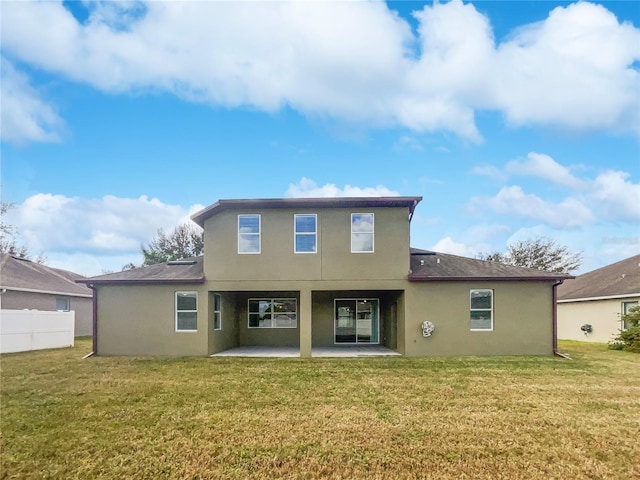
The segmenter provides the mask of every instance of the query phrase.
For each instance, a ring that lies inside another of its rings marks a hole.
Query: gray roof
[[[0,254],[0,287],[9,290],[32,291],[73,296],[92,297],[92,291],[84,285],[79,285],[75,281],[86,278],[78,274],[65,270],[53,268],[24,259],[6,254]]]
[[[500,263],[417,249],[412,248],[409,281],[453,281],[476,280],[507,281],[555,281],[574,277],[570,275],[508,265]]]
[[[569,275],[518,267],[452,255],[416,249],[411,249],[411,273],[408,279],[412,281],[462,281],[466,280],[521,281],[554,281],[573,277]],[[90,284],[155,284],[204,283],[203,264],[203,256],[154,265],[83,279],[79,282]]]
[[[640,254],[578,276],[573,280],[567,282],[558,289],[558,300],[580,299],[617,296],[640,295]]]
[[[80,280],[80,282],[90,284],[176,284],[180,283],[195,284],[204,282],[203,265],[203,256],[195,257],[132,269],[114,273],[97,276]]]
[[[221,200],[192,215],[191,219],[203,228],[205,220],[222,211],[230,209],[238,210],[292,208],[363,208],[386,207],[407,207],[412,215],[417,204],[421,201],[423,197],[346,197],[312,198],[245,199]]]

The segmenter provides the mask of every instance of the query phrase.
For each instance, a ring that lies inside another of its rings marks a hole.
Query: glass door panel
[[[354,343],[358,344],[363,343],[379,343],[379,301],[376,299],[343,299],[335,301],[335,343]]]
[[[356,343],[356,300],[336,300],[335,305],[335,343]]]
[[[357,303],[357,325],[356,329],[357,337],[357,343],[370,343],[372,334],[372,307],[370,302],[366,300],[359,300]]]

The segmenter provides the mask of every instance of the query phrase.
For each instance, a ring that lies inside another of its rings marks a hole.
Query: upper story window
[[[238,215],[238,254],[259,254],[261,251],[261,218],[259,214],[248,214],[244,215]]]
[[[369,253],[374,252],[374,213],[353,213],[351,216],[351,253]]]
[[[470,331],[493,331],[493,290],[489,289],[470,290]]]
[[[317,214],[295,214],[294,217],[295,240],[294,253],[317,253]]]
[[[70,299],[66,297],[57,297],[56,300],[56,310],[59,311],[70,311]]]
[[[176,331],[182,331],[193,332],[197,331],[197,292],[179,291],[175,295],[175,327]]]

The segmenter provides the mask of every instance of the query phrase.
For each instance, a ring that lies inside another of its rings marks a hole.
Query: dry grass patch
[[[606,349],[606,345],[562,344],[574,360],[544,357],[300,359],[174,358],[79,358],[91,349],[85,339],[72,348],[1,356],[1,478],[79,478],[351,479],[355,478],[494,479],[626,479],[640,475],[638,441],[640,430],[640,355]]]

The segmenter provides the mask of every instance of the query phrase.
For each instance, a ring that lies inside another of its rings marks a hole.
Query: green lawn
[[[1,355],[1,478],[104,479],[204,478],[395,479],[627,479],[640,476],[640,354],[606,350],[606,346],[565,342],[560,349],[571,354],[572,360],[547,357],[511,357],[297,359],[181,358],[80,358],[91,350],[90,340],[83,339],[75,348]]]

